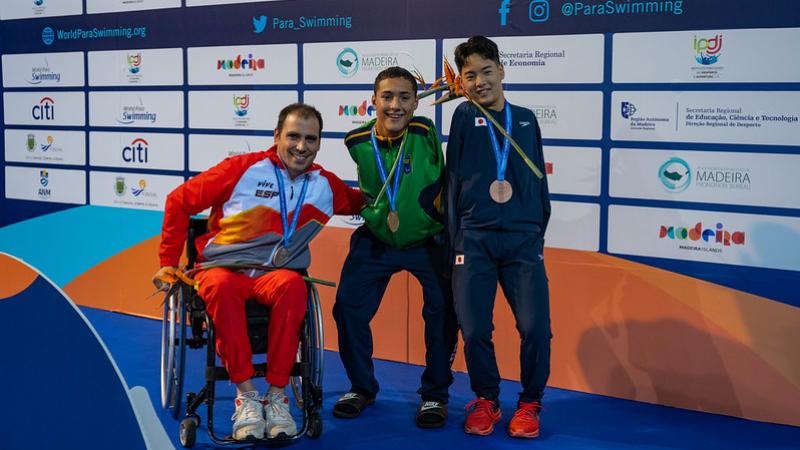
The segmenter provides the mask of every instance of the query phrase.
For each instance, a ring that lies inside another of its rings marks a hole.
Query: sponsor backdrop
[[[4,0],[0,5],[2,165],[0,176],[0,249],[36,265],[79,304],[159,318],[159,299],[149,298],[165,197],[180,182],[230,156],[269,148],[279,108],[298,99],[316,105],[326,122],[319,162],[355,185],[357,173],[341,141],[346,132],[376,116],[370,99],[374,75],[393,64],[417,70],[428,82],[436,78],[457,44],[474,33],[494,37],[500,46],[509,100],[534,110],[542,129],[554,214],[546,238],[554,327],[552,386],[800,426],[800,275],[800,21],[795,0],[772,0],[769,7],[745,0],[549,0],[399,1],[51,0]],[[421,288],[405,273],[396,275],[374,324],[377,357],[422,363]],[[337,217],[313,244],[313,274],[337,281],[352,229],[362,222],[356,217]],[[518,340],[505,299],[498,293],[495,336],[504,377],[518,378]],[[417,111],[435,120],[445,145],[457,100],[435,108],[426,99]],[[338,348],[330,313],[335,291],[322,288],[329,348]],[[465,369],[460,355],[455,368]]]

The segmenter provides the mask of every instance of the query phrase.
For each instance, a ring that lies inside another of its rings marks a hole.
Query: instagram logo
[[[545,22],[549,19],[550,15],[550,7],[549,0],[532,0],[529,5],[529,18],[531,22],[538,23]]]

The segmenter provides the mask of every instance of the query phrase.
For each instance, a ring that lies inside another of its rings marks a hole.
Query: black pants
[[[456,264],[453,269],[453,289],[456,312],[465,344],[465,354],[472,390],[480,397],[494,400],[498,397],[500,379],[492,340],[494,304],[498,280],[512,309],[521,338],[520,357],[522,391],[519,400],[527,402],[540,400],[550,372],[550,345],[551,335],[548,285],[543,258],[543,240],[539,232],[519,232],[476,230],[461,230],[455,241]]]
[[[421,386],[418,391],[423,400],[447,402],[449,386],[452,382],[451,362],[457,340],[457,326],[448,281],[444,277],[444,248],[431,239],[417,246],[403,250],[388,246],[374,236],[366,227],[362,226],[351,237],[350,250],[344,264],[333,310],[338,330],[340,356],[354,391],[374,397],[379,391],[372,361],[373,343],[370,323],[377,311],[392,275],[405,269],[418,279],[423,288],[423,318],[425,323],[426,367],[421,378]]]

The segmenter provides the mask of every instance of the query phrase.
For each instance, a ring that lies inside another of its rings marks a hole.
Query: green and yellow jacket
[[[357,165],[360,189],[367,199],[367,205],[361,212],[366,225],[373,234],[387,244],[400,249],[409,248],[441,232],[443,228],[442,195],[444,160],[436,128],[429,118],[414,116],[409,123],[403,160],[399,162],[401,178],[396,200],[399,219],[399,229],[394,233],[388,228],[387,217],[390,210],[390,201],[385,191],[378,204],[373,204],[383,185],[372,145],[371,134],[375,119],[348,133],[345,138],[345,143],[353,160]],[[391,169],[399,151],[402,137],[394,138],[383,137],[376,133],[379,150],[387,176],[390,176]],[[392,179],[390,186],[395,186]]]

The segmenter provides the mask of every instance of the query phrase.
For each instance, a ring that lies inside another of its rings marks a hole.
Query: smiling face
[[[376,130],[381,136],[390,137],[400,137],[410,121],[417,106],[417,99],[415,89],[411,82],[403,78],[387,78],[380,81],[372,97],[372,102],[375,106],[377,115]]]
[[[464,89],[470,97],[484,107],[497,111],[502,111],[505,101],[502,85],[502,81],[504,78],[504,67],[493,60],[485,58],[479,54],[474,53],[466,58],[460,72]]]
[[[306,171],[312,164],[320,148],[320,125],[316,117],[299,113],[292,113],[287,116],[280,129],[275,129],[275,143],[277,147],[277,152],[292,179]]]

